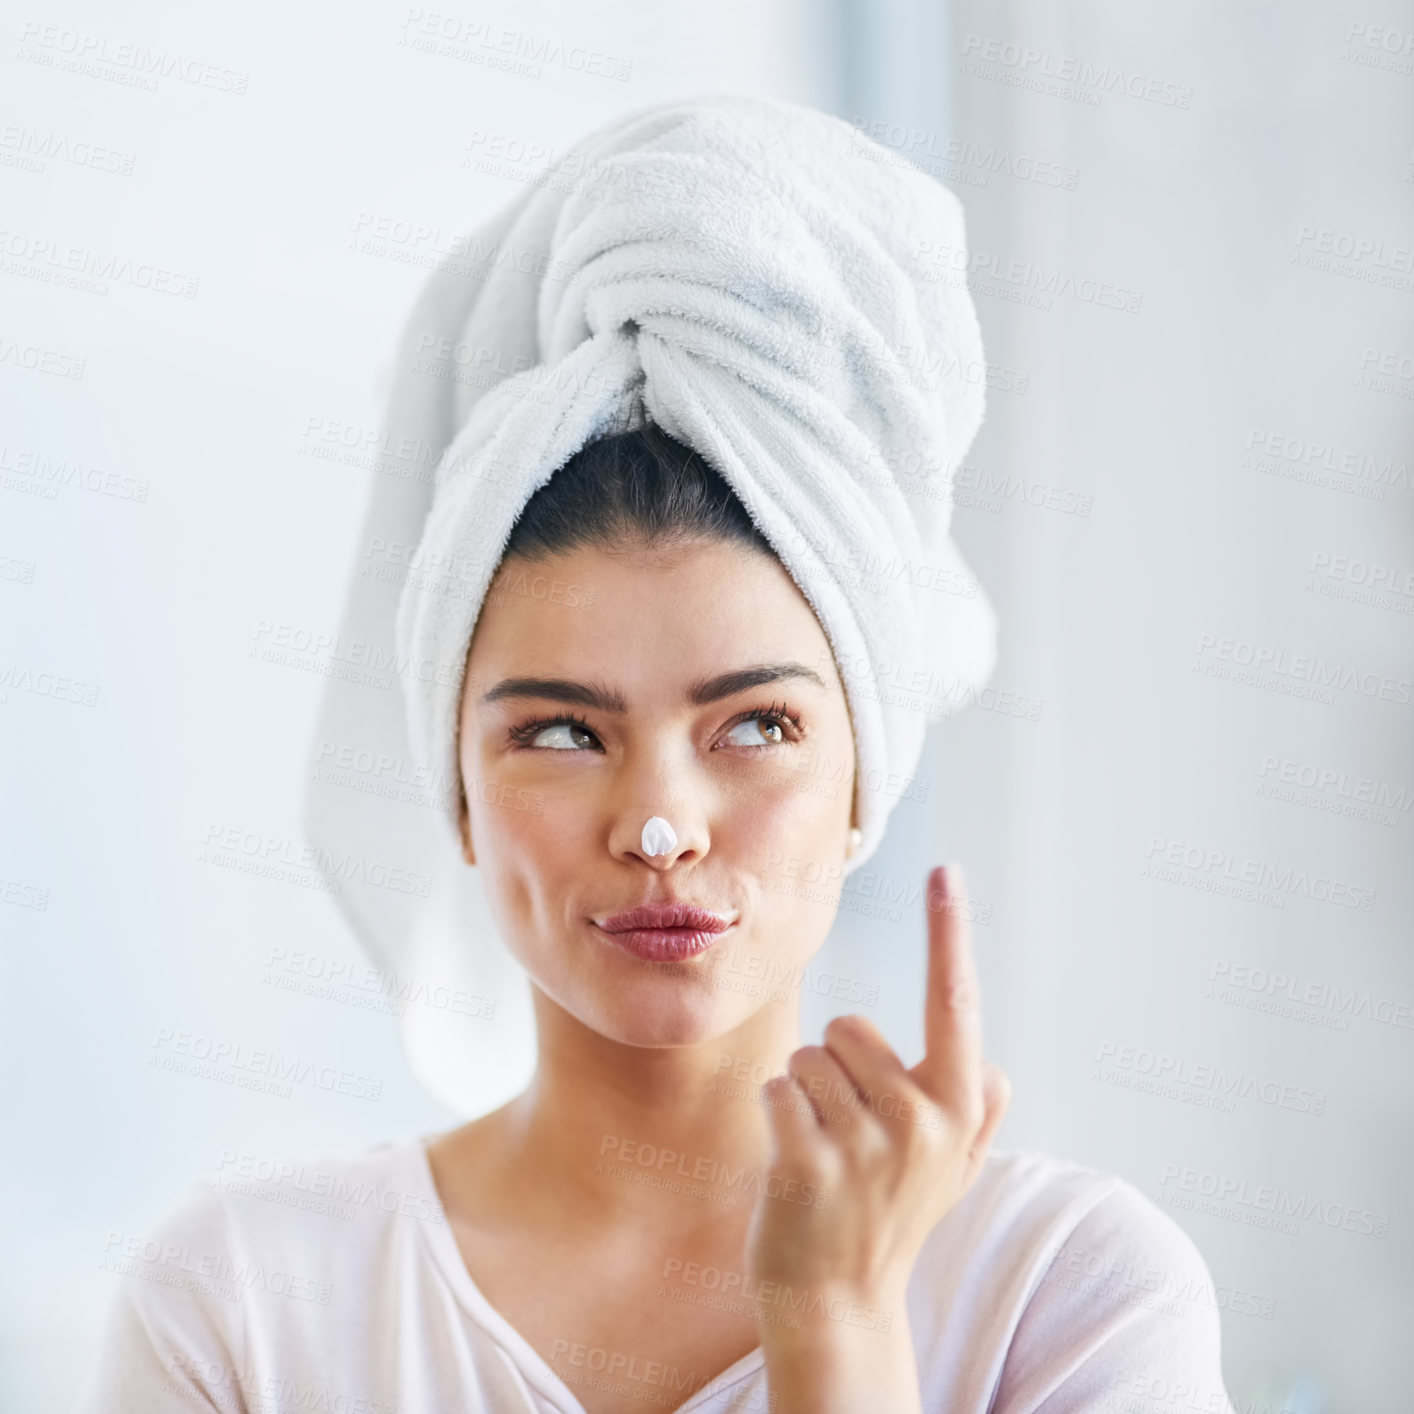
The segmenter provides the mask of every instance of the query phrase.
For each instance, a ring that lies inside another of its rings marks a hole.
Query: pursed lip
[[[609,933],[621,933],[645,929],[681,929],[713,934],[721,933],[731,926],[732,920],[724,915],[692,905],[684,904],[651,905],[644,904],[596,921],[597,926]]]

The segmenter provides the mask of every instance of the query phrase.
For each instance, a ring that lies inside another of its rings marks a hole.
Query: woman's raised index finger
[[[965,880],[961,867],[954,863],[930,870],[927,900],[928,940],[928,971],[925,1004],[925,1056],[913,1072],[916,1079],[941,1103],[964,1102],[965,1097],[981,1095],[982,1072],[980,990],[972,949]]]

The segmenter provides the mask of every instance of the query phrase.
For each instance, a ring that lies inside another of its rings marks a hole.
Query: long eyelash
[[[551,726],[564,724],[576,726],[593,736],[593,732],[586,720],[577,714],[569,713],[547,718],[535,719],[518,725],[510,729],[509,735],[517,744],[524,745],[541,731]]]
[[[769,708],[757,708],[744,713],[734,722],[733,727],[751,719],[774,720],[793,729],[787,734],[787,741],[796,741],[803,732],[803,727],[799,716],[793,712],[785,702],[771,704]],[[777,743],[763,743],[761,747],[749,747],[744,749],[753,750],[763,749]]]

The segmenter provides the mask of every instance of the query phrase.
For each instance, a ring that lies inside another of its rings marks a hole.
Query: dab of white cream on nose
[[[642,849],[645,854],[651,857],[665,854],[671,851],[677,845],[677,837],[671,825],[661,817],[654,816],[647,821],[643,828],[641,839]]]

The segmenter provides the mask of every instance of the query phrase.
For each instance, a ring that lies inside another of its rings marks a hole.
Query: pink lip
[[[643,905],[614,915],[596,924],[612,943],[642,959],[671,961],[695,956],[711,946],[733,923],[725,916],[694,906],[676,904],[659,906]]]

